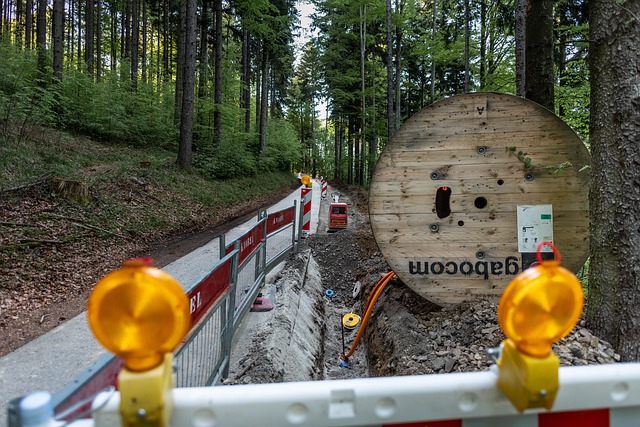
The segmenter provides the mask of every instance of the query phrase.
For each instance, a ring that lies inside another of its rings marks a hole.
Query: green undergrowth
[[[271,172],[225,180],[213,180],[197,169],[184,170],[175,165],[176,153],[160,148],[144,148],[115,144],[101,143],[64,133],[41,129],[30,130],[29,138],[22,138],[18,144],[0,140],[0,193],[5,197],[19,197],[33,189],[40,189],[39,197],[52,200],[64,210],[55,214],[81,219],[87,224],[99,228],[99,234],[126,239],[149,236],[160,231],[164,233],[194,225],[208,223],[231,217],[235,208],[244,206],[295,183],[294,175],[284,172]]]

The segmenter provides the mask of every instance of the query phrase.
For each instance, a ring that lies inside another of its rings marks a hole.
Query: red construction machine
[[[329,205],[328,226],[329,231],[340,229],[346,229],[348,224],[348,205],[339,201],[340,197],[340,194],[333,194],[333,202]]]

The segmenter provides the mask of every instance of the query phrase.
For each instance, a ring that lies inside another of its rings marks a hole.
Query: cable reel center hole
[[[482,209],[486,207],[488,202],[487,203],[487,199],[484,197],[477,197],[474,202],[475,207],[479,209]]]

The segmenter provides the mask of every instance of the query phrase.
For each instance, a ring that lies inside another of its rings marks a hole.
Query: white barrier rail
[[[171,418],[170,426],[195,426],[244,427],[252,425],[277,426],[313,426],[462,427],[553,427],[568,426],[591,427],[637,427],[640,423],[640,364],[622,364],[563,367],[559,370],[560,388],[553,410],[528,410],[520,415],[496,386],[496,375],[492,372],[464,373],[326,381],[177,389],[172,390],[174,407]],[[85,420],[73,426],[111,427],[120,425],[119,394],[102,393],[94,402],[94,407],[100,407],[94,415],[94,420]]]

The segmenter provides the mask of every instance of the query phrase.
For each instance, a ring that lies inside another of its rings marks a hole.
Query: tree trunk
[[[371,110],[373,111],[372,118],[372,129],[373,131],[369,145],[368,174],[367,173],[368,182],[370,182],[376,162],[377,149],[378,131],[376,124],[376,95],[377,91],[376,78],[376,72],[374,67],[372,79],[372,101],[372,105]]]
[[[86,63],[85,58],[83,52],[83,41],[85,41],[86,33],[84,38],[82,30],[83,28],[83,23],[82,14],[84,13],[82,8],[84,2],[81,0],[77,0],[77,10],[76,14],[77,24],[76,31],[77,29],[77,66],[79,70],[86,69]]]
[[[26,0],[25,17],[25,49],[30,50],[32,45],[33,31],[33,0]]]
[[[335,118],[334,149],[334,180],[337,180],[341,178],[341,155],[342,143],[341,139],[343,130],[342,129],[342,123],[341,118],[338,114]]]
[[[553,0],[529,0],[529,5],[526,16],[525,53],[525,97],[537,103],[554,112],[554,86],[553,35]]]
[[[102,0],[98,0],[96,7],[96,20],[95,24],[96,30],[96,64],[95,68],[96,76],[96,80],[100,81],[102,73],[102,14]]]
[[[162,60],[163,68],[163,78],[164,82],[168,82],[170,78],[169,53],[169,0],[166,0],[162,3],[164,4],[163,11],[163,62]]]
[[[139,56],[139,11],[138,13],[139,5],[138,0],[131,0],[131,88],[133,92],[137,92],[138,84]]]
[[[256,93],[255,97],[256,109],[256,128],[260,128],[261,96],[261,87],[262,89],[261,80],[262,77],[261,72],[263,57],[262,41],[260,41],[257,46],[256,63],[257,61],[256,70],[256,79],[255,77],[256,85]]]
[[[515,51],[516,73],[516,95],[518,96],[525,97],[526,64],[525,57],[526,21],[527,11],[527,0],[515,0]]]
[[[17,47],[21,50],[23,46],[24,26],[23,20],[24,12],[24,0],[15,0],[15,12],[16,10],[15,19],[15,40]]]
[[[214,132],[213,145],[215,150],[220,147],[222,135],[222,112],[221,108],[222,104],[222,47],[223,43],[222,36],[222,0],[214,0],[215,22],[215,47],[214,70]]]
[[[174,123],[177,124],[180,120],[183,102],[183,92],[184,84],[183,79],[184,61],[185,49],[185,30],[187,9],[186,5],[188,0],[180,0],[179,7],[178,21],[177,54],[176,83]]]
[[[465,0],[464,4],[465,26],[465,56],[464,60],[465,64],[464,81],[464,92],[467,93],[470,91],[470,0]]]
[[[435,94],[436,72],[436,64],[432,54],[431,63],[431,80],[430,95],[430,99],[431,103],[435,103]],[[432,28],[432,41],[435,46],[436,36],[437,11],[437,0],[433,0],[433,5]]]
[[[311,152],[312,158],[312,175],[314,178],[317,174],[317,159],[318,155],[317,154],[316,137],[315,114],[316,113],[315,108],[315,102],[312,96],[311,103],[311,142],[312,154]]]
[[[392,43],[392,15],[391,0],[386,0],[386,21],[387,67],[387,138],[389,143],[394,133],[394,126],[393,119],[394,121],[393,106],[393,66]]]
[[[347,145],[348,149],[347,156],[347,180],[348,184],[352,185],[354,181],[353,177],[353,173],[354,153],[353,155],[354,147],[354,126],[355,128],[354,118],[353,114],[349,114],[348,117],[347,140]]]
[[[241,106],[244,110],[244,128],[246,133],[250,132],[251,120],[251,94],[250,90],[251,80],[251,72],[249,50],[249,33],[246,25],[245,18],[243,18],[243,35],[242,58],[242,76],[241,99]]]
[[[396,27],[396,34],[395,75],[395,119],[394,132],[400,127],[401,119],[401,70],[402,48],[402,29],[399,23]],[[402,16],[403,3],[398,4],[398,0],[396,0],[396,9],[398,16]]]
[[[198,100],[200,101],[198,105],[203,105],[209,93],[208,89],[209,75],[208,77],[209,63],[208,31],[210,23],[209,6],[208,0],[202,0],[202,7],[200,27],[200,47],[198,91]],[[207,126],[207,119],[204,108],[198,108],[198,112],[197,121],[200,126]],[[198,140],[205,135],[197,135],[196,140]]]
[[[493,36],[491,32],[488,32],[488,38],[487,36],[488,41],[487,64],[487,70],[485,74],[493,74],[496,70],[496,66],[497,64],[495,60],[496,44],[496,37]],[[524,96],[524,84],[522,90],[522,96]]]
[[[157,19],[156,24],[156,57],[155,80],[158,93],[162,91],[162,82],[163,80],[161,76],[162,65],[161,44],[162,34],[161,25],[161,21]]]
[[[364,182],[364,155],[366,143],[366,117],[367,113],[366,106],[365,66],[366,46],[366,5],[360,6],[360,60],[361,94],[361,118],[360,137],[359,144],[362,148],[362,153],[358,168],[359,183],[362,185]]]
[[[45,82],[47,64],[46,63],[46,16],[47,0],[39,0],[38,3],[36,30],[37,59],[39,73],[38,84],[42,87],[46,86],[46,80]]]
[[[360,151],[362,135],[359,131],[362,127],[357,124],[361,121],[354,117],[354,125],[352,133],[351,145],[353,148],[353,155],[352,159],[353,167],[353,178],[351,182],[353,184],[359,184],[360,180],[360,174],[359,176],[360,168],[360,159],[361,155]]]
[[[275,74],[270,67],[270,79],[269,83],[270,97],[271,100],[270,105],[270,110],[269,108],[270,113],[269,117],[277,117],[277,102],[276,93]]]
[[[262,159],[266,158],[267,129],[268,98],[268,94],[269,66],[269,57],[268,52],[263,52],[262,77],[262,84],[261,93],[262,99],[260,105],[261,105],[260,116],[260,139],[261,155]]]
[[[90,77],[94,77],[94,40],[95,36],[94,29],[94,0],[86,0],[85,17],[85,64],[87,72]]]
[[[67,45],[70,52],[70,61],[72,64],[75,59],[75,47],[74,43],[75,37],[75,27],[74,23],[75,15],[75,0],[70,0],[70,11],[67,23],[69,29],[67,32]]]
[[[306,168],[307,162],[306,160],[307,152],[305,148],[306,146],[306,142],[305,133],[306,129],[305,125],[306,117],[306,110],[304,104],[301,104],[299,109],[300,125],[300,142],[302,149],[301,148],[302,156],[302,166],[304,171]]]
[[[148,79],[148,72],[147,49],[148,42],[147,37],[148,37],[147,30],[147,1],[142,0],[142,53],[142,62],[141,60],[142,68],[142,81],[146,86]]]
[[[200,67],[198,89],[198,98],[203,99],[207,96],[208,92],[207,88],[208,84],[209,47],[208,42],[208,32],[210,23],[209,4],[208,0],[202,0],[201,24],[200,31],[200,52],[199,65]]]
[[[122,43],[124,51],[121,55],[122,59],[126,58],[130,60],[131,56],[131,16],[132,0],[125,0],[125,6],[124,14],[125,12],[123,30],[124,32],[123,37],[124,43]]]
[[[557,47],[555,51],[555,60],[557,72],[557,84],[560,89],[567,85],[566,79],[567,61],[567,49],[570,41],[567,33],[561,30],[557,36],[556,43]],[[560,28],[569,28],[572,24],[572,20],[569,18],[570,8],[568,4],[559,4],[557,7],[556,20]],[[565,115],[565,109],[563,103],[560,103],[558,107],[558,116],[562,119]]]
[[[53,0],[53,31],[52,35],[53,47],[53,66],[54,82],[59,82],[62,80],[63,70],[63,41],[64,19],[64,0]]]
[[[196,29],[197,0],[183,0],[185,16],[184,20],[184,47],[183,62],[182,66],[183,70],[182,74],[183,86],[179,149],[177,161],[178,165],[183,168],[187,168],[191,167],[192,155],[193,118],[195,87],[196,40]]]
[[[640,361],[640,356],[640,247],[640,192],[640,154],[638,142],[640,138],[640,108],[638,102],[637,64],[640,53],[640,34],[639,30],[640,2],[621,3],[613,0],[595,0],[590,3],[590,38],[591,112],[590,135],[592,162],[590,174],[590,225],[591,245],[587,310],[587,325],[600,337],[611,343],[615,351],[620,354],[623,361]]]
[[[0,0],[0,40],[4,40],[5,36],[5,23],[7,20],[5,17],[5,11],[4,0]]]
[[[479,77],[480,91],[484,90],[486,83],[486,49],[487,27],[487,21],[486,17],[487,13],[487,9],[486,0],[481,0],[480,7],[481,7],[480,20],[480,62]]]
[[[117,43],[116,44],[117,38],[116,39],[117,30],[117,20],[116,5],[113,0],[110,5],[111,25],[111,37],[110,35],[111,47],[110,69],[112,72],[116,70],[117,56],[117,47],[116,49]]]

